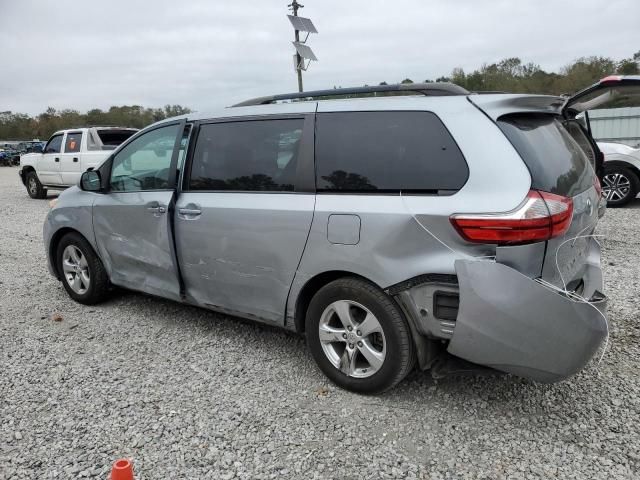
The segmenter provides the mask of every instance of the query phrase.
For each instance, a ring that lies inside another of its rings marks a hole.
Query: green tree
[[[637,61],[633,59],[622,59],[618,64],[617,69],[617,73],[624,75],[636,75],[640,73],[640,69]]]
[[[71,109],[57,110],[50,106],[42,113],[34,117],[24,114],[9,112],[0,112],[0,140],[30,140],[36,138],[43,140],[49,138],[55,131],[74,127],[89,126],[112,125],[142,128],[154,122],[173,116],[181,115],[191,112],[189,108],[178,105],[167,105],[162,108],[146,108],[138,105],[128,106],[112,106],[106,111],[99,109],[92,109],[84,113]]]

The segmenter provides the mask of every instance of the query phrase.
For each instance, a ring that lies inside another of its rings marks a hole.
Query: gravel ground
[[[119,457],[133,458],[137,480],[169,478],[397,478],[462,479],[491,478],[580,478],[591,479],[636,478],[640,477],[640,329],[638,325],[640,200],[631,208],[608,211],[602,225],[607,292],[610,297],[611,339],[602,363],[559,385],[541,385],[508,376],[454,377],[434,382],[428,374],[416,372],[385,396],[365,397],[342,391],[327,382],[310,357],[301,338],[285,332],[134,293],[125,293],[103,305],[87,308],[71,301],[60,284],[47,273],[40,229],[48,208],[47,201],[29,199],[18,179],[16,168],[0,168],[0,479],[106,478],[112,462]]]

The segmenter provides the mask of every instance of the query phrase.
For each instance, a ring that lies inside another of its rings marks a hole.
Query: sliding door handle
[[[201,214],[202,213],[200,209],[186,208],[181,208],[178,210],[179,214],[187,216],[197,216]]]

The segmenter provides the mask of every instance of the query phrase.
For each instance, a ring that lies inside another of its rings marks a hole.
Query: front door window
[[[123,192],[132,191],[163,190],[170,189],[174,186],[169,184],[171,160],[177,136],[181,126],[176,124],[155,129],[142,135],[127,145],[119,152],[114,157],[111,171],[110,184],[111,191],[119,191]]]
[[[56,153],[60,153],[62,144],[63,136],[62,134],[54,136],[50,139],[45,148],[44,153],[47,154]]]

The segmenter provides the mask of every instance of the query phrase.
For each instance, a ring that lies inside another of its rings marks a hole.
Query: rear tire
[[[607,200],[607,207],[618,207],[623,206],[635,199],[640,189],[640,181],[634,171],[629,168],[617,165],[609,166],[605,164],[602,184],[603,194]]]
[[[42,199],[46,198],[47,193],[47,189],[43,187],[39,180],[35,171],[32,171],[27,174],[26,181],[26,188],[28,193],[31,198],[36,199]]]
[[[398,384],[411,370],[415,363],[415,348],[408,324],[399,308],[392,299],[377,287],[361,279],[346,277],[332,282],[320,289],[311,300],[307,313],[305,326],[307,342],[314,359],[325,375],[337,385],[347,390],[367,394],[380,393]]]
[[[68,233],[59,242],[56,252],[56,264],[64,287],[70,297],[81,304],[90,305],[100,303],[108,298],[110,291],[110,284],[108,276],[102,263],[87,240],[78,233]]]

